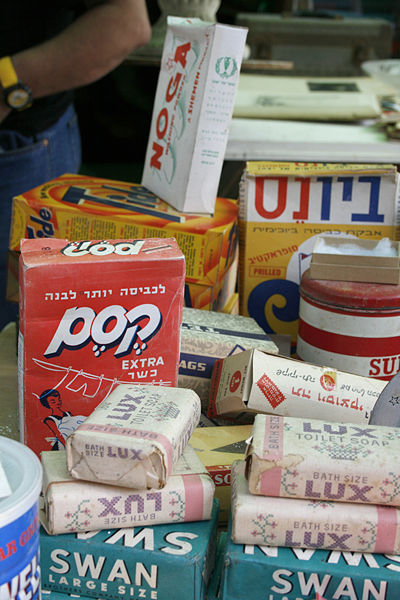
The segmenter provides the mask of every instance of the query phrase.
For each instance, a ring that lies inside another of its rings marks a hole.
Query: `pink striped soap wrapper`
[[[137,489],[161,489],[166,483],[199,421],[201,408],[199,396],[193,390],[151,385],[139,385],[121,384],[104,399],[82,424],[67,438],[66,445],[67,467],[72,478]]]
[[[43,498],[43,507],[41,511],[41,521],[49,534],[58,534],[161,524],[206,520],[211,518],[215,486],[212,479],[192,448],[188,446],[177,463],[165,486],[160,490],[154,489],[138,491],[120,487],[72,479],[67,470],[65,451],[54,452],[50,451],[42,452],[41,457],[44,473],[42,494]]]
[[[232,467],[231,487],[232,491],[232,541],[239,544],[338,550],[342,552],[352,552],[396,554],[400,553],[400,509],[389,506],[274,497],[264,497],[251,494],[245,476],[245,461],[236,461]]]
[[[249,489],[251,493],[273,497],[301,498],[322,501],[346,502],[362,504],[379,504],[391,506],[400,506],[400,428],[372,425],[326,422],[321,420],[258,414],[254,419],[251,441],[246,454]]]

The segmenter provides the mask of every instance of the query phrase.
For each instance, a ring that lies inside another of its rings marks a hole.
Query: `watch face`
[[[31,94],[29,88],[21,84],[17,84],[9,89],[4,90],[5,96],[5,101],[8,106],[13,109],[17,110],[21,110],[30,106],[31,104]]]

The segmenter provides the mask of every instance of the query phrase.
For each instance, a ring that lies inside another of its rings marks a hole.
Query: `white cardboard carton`
[[[179,210],[185,212],[213,213],[214,209],[237,87],[247,32],[246,28],[206,22],[196,18],[168,17],[168,26],[163,51],[142,180],[143,185]]]
[[[302,361],[262,352],[256,349],[247,351],[216,361],[213,373],[208,415],[210,418],[231,417],[237,418],[242,413],[259,413],[351,423],[367,423],[377,398],[388,382],[372,378],[347,373],[330,368],[313,365]]]

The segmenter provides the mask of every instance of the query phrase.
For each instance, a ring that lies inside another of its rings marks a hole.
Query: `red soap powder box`
[[[20,327],[18,347],[20,432],[21,440],[39,455],[42,450],[62,449],[68,436],[119,383],[149,384],[176,387],[178,368],[180,333],[184,292],[185,259],[174,238],[142,240],[123,240],[70,242],[62,239],[21,240],[20,275]]]

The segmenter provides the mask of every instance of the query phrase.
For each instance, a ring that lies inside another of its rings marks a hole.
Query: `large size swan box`
[[[185,259],[174,238],[151,238],[143,240],[123,240],[70,242],[61,239],[21,240],[20,283],[19,381],[20,429],[22,441],[38,454],[43,450],[62,449],[69,434],[121,383],[158,385],[176,387],[179,358],[180,332],[184,291]]]

